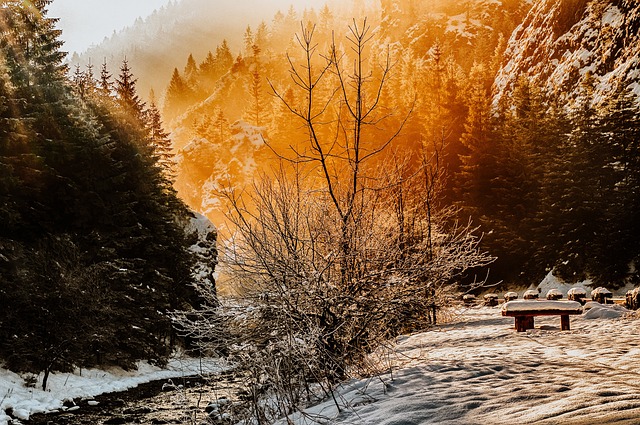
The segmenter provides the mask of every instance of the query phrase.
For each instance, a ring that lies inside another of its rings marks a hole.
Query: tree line
[[[498,276],[509,282],[537,282],[549,271],[569,281],[592,279],[594,284],[616,287],[639,281],[635,268],[640,252],[637,239],[638,197],[638,151],[639,106],[637,97],[630,88],[622,88],[613,93],[603,104],[595,104],[588,85],[575,94],[576,106],[569,111],[552,96],[542,94],[531,82],[521,79],[506,104],[498,105],[497,112],[489,107],[471,109],[478,119],[467,121],[463,138],[465,152],[461,157],[461,168],[456,178],[461,204],[466,212],[476,218],[484,231],[484,245],[498,258],[493,267]]]
[[[49,0],[25,1],[7,0],[0,3],[0,152],[0,302],[4,307],[0,315],[0,357],[8,368],[17,372],[44,373],[43,388],[50,372],[100,365],[116,365],[132,369],[138,360],[165,363],[176,337],[167,312],[199,301],[191,287],[193,259],[187,249],[192,243],[183,229],[190,213],[172,188],[168,139],[155,104],[145,105],[136,93],[136,81],[125,60],[115,81],[103,67],[99,76],[94,76],[92,68],[77,73],[70,82],[55,19],[46,16]]]

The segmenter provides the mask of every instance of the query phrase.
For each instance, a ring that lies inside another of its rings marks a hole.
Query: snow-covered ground
[[[153,381],[173,378],[218,372],[224,369],[218,361],[187,358],[175,358],[163,369],[144,363],[139,363],[137,371],[128,372],[115,368],[106,371],[93,369],[78,371],[72,374],[68,373],[59,373],[53,374],[49,377],[47,391],[42,391],[41,386],[42,373],[36,388],[26,388],[22,377],[6,370],[0,368],[0,425],[7,425],[10,421],[10,417],[5,414],[6,410],[12,408],[14,417],[28,419],[31,414],[60,410],[64,410],[63,404],[65,400],[80,398],[90,398],[100,394],[123,391],[135,387],[140,384]]]
[[[560,331],[560,317],[536,317],[534,330],[518,333],[513,329],[515,319],[501,316],[500,307],[479,307],[460,309],[453,322],[430,331],[399,338],[392,359],[394,367],[391,373],[370,379],[354,380],[341,386],[337,391],[340,411],[332,400],[320,404],[293,418],[296,424],[376,425],[461,424],[640,424],[640,374],[637,369],[640,358],[640,318],[621,306],[587,303],[585,315],[571,317],[571,331]]]
[[[571,331],[560,331],[560,317],[535,317],[535,329],[519,333],[514,330],[514,318],[501,316],[501,307],[459,307],[449,322],[428,331],[398,338],[387,361],[392,365],[391,371],[373,378],[353,380],[336,388],[337,407],[333,399],[323,402],[281,424],[309,425],[314,424],[354,425],[485,424],[640,424],[640,374],[637,367],[640,360],[640,315],[619,305],[604,305],[588,302],[583,315],[571,316]],[[34,413],[62,409],[64,399],[89,398],[102,393],[124,390],[145,382],[222,370],[222,365],[214,361],[202,363],[198,359],[176,360],[163,370],[144,364],[136,372],[85,370],[71,374],[54,374],[49,378],[49,391],[25,387],[22,377],[0,369],[0,425],[10,423],[4,409],[12,408],[14,416],[25,418]],[[548,278],[541,286],[543,296],[549,286],[559,286],[566,297],[567,288]]]

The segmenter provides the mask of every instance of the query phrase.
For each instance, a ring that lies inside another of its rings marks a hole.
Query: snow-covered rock
[[[573,287],[568,291],[568,295],[579,296],[586,296],[587,293],[585,289],[580,287]]]
[[[504,299],[506,302],[518,299],[518,293],[516,292],[511,291],[504,294]]]
[[[591,299],[598,302],[603,304],[606,303],[607,298],[608,299],[613,298],[613,293],[607,289],[603,287],[598,287],[591,291]]]
[[[586,319],[618,319],[624,316],[628,311],[625,307],[615,304],[602,304],[595,302],[590,302],[585,305],[585,312],[583,316]]]
[[[192,254],[196,257],[196,262],[192,270],[192,274],[195,279],[197,284],[205,288],[213,288],[215,294],[215,279],[214,275],[217,262],[217,249],[216,245],[217,239],[217,230],[208,218],[201,214],[192,212],[189,221],[184,225],[186,234],[191,238],[193,242],[189,249]]]

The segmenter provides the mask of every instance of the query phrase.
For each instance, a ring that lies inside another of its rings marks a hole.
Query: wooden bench
[[[534,300],[528,301],[511,301],[502,305],[502,316],[515,317],[515,327],[518,332],[523,332],[534,327],[534,316],[555,316],[559,315],[561,319],[561,330],[570,330],[570,322],[569,315],[577,315],[582,314],[583,310],[581,304],[575,301],[540,301]]]

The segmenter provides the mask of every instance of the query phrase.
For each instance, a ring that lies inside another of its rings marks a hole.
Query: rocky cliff
[[[570,109],[582,95],[588,95],[593,105],[597,106],[619,88],[630,88],[640,97],[640,33],[640,2],[633,0],[542,0],[535,3],[523,22],[513,33],[508,43],[502,66],[494,85],[494,103],[498,101],[512,90],[518,78],[522,76],[528,77],[547,94],[556,93]]]

